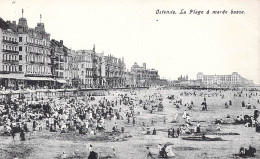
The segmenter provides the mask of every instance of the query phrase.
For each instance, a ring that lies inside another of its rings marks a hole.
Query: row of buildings
[[[63,87],[84,88],[136,86],[151,85],[153,81],[159,80],[158,71],[146,68],[146,64],[139,66],[135,63],[129,72],[126,71],[126,66],[123,58],[118,58],[111,55],[105,56],[103,52],[98,54],[95,50],[95,44],[92,50],[77,50],[77,51],[70,49],[64,45],[62,40],[57,40],[49,38],[51,35],[45,31],[44,23],[40,22],[35,28],[30,28],[28,27],[26,18],[23,17],[19,19],[18,25],[15,21],[5,21],[0,17],[0,85],[2,88],[18,89],[30,87],[37,88],[49,87],[58,88]]]
[[[173,81],[170,83],[176,86],[198,86],[202,87],[207,86],[212,87],[219,87],[238,86],[253,86],[254,84],[252,80],[249,80],[243,77],[239,74],[236,72],[231,73],[233,74],[223,75],[205,75],[201,72],[200,71],[197,75],[197,78],[194,80],[189,79],[188,76],[189,75],[177,77],[179,78],[177,79],[179,80]]]
[[[233,74],[225,75],[205,75],[201,72],[200,71],[197,75],[197,80],[204,84],[209,85],[236,85],[240,86],[247,85],[252,85],[254,84],[252,80],[249,80],[243,77],[239,74],[236,72],[231,73]]]

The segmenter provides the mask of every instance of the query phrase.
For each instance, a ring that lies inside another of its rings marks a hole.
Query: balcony
[[[19,74],[23,74],[23,72],[21,71],[0,71],[0,74],[7,74],[14,73]]]
[[[4,49],[1,51],[9,53],[17,53],[18,55],[19,51],[9,50]]]
[[[3,63],[5,63],[18,64],[19,62],[19,60],[7,60],[3,59]]]
[[[28,52],[32,54],[40,55],[41,54],[33,51]]]
[[[85,75],[85,78],[92,78],[94,76],[90,75]]]
[[[18,45],[18,42],[6,40],[3,40],[4,43],[14,44]]]

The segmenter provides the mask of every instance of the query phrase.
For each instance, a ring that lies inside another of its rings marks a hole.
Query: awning
[[[12,91],[13,94],[19,94],[26,93],[30,93],[24,90],[15,90],[17,91]]]
[[[47,91],[52,92],[56,92],[58,91],[54,89],[50,89]]]
[[[22,74],[0,74],[0,78],[11,79],[27,80],[29,78],[24,77],[24,75]]]
[[[11,91],[9,90],[5,91],[0,91],[0,94],[6,94],[4,95],[11,93]]]
[[[53,79],[52,78],[44,77],[28,77],[28,80],[41,81],[53,81]]]
[[[26,91],[32,93],[37,92],[35,90],[27,89],[26,90]]]
[[[62,83],[67,83],[67,81],[65,80],[57,80],[57,82]]]

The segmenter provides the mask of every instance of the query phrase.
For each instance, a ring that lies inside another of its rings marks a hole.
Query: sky
[[[51,34],[51,39],[63,40],[65,45],[73,50],[86,49],[92,49],[95,43],[97,53],[104,51],[105,56],[111,54],[117,57],[124,57],[125,62],[128,70],[136,62],[140,65],[145,62],[148,68],[153,68],[159,70],[159,75],[163,78],[174,80],[181,75],[189,75],[189,79],[196,79],[197,72],[202,72],[205,74],[229,74],[236,72],[249,79],[253,80],[256,84],[260,84],[260,0],[212,0],[208,1],[204,0],[185,0],[181,1],[173,0],[156,0],[152,1],[144,0],[101,0],[97,1],[93,0],[0,0],[0,16],[5,20],[17,21],[22,15],[22,7],[24,10],[24,16],[27,20],[30,28],[34,28],[40,20],[40,13],[42,16],[42,21],[45,25],[46,31]],[[229,14],[219,15],[205,14],[208,9],[211,13],[213,10],[220,11],[226,10]],[[177,14],[156,14],[157,9],[162,10],[175,10]],[[205,11],[202,15],[193,14],[189,14],[190,9],[198,11]],[[245,14],[230,14],[231,9],[244,11]],[[186,10],[187,14],[178,14],[182,9]]]

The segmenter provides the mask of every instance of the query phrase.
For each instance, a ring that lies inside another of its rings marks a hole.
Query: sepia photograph
[[[254,159],[260,158],[260,13],[260,0],[116,0],[0,0],[0,159],[158,159],[162,158],[175,159],[239,159],[243,158]]]

